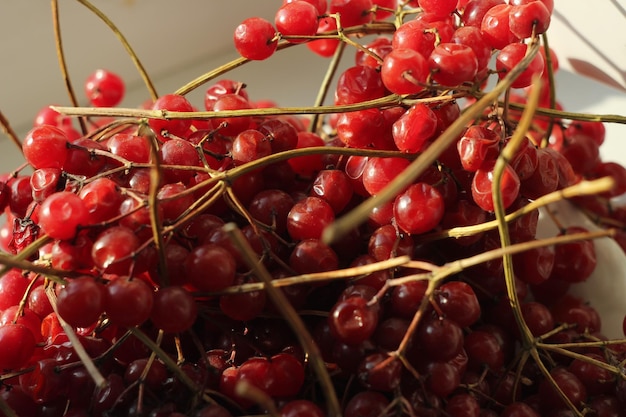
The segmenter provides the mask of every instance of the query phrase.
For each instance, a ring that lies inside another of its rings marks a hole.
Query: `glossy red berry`
[[[438,225],[443,217],[445,208],[443,198],[439,192],[433,187],[425,183],[417,183],[408,187],[406,191],[401,194],[395,199],[393,208],[395,221],[399,228],[409,234],[420,234],[431,230]]]
[[[193,324],[197,317],[197,305],[191,294],[185,289],[179,286],[170,286],[161,289],[154,294],[154,302],[150,318],[154,326],[162,330],[167,333],[179,333],[188,330]]]
[[[87,77],[84,88],[86,96],[93,105],[97,107],[113,107],[120,103],[124,96],[125,90],[125,86],[124,82],[120,76],[110,71],[103,69],[98,69]]]
[[[284,4],[276,13],[274,22],[278,31],[283,35],[309,37],[316,34],[318,25],[318,11],[315,6],[305,1],[297,1]],[[290,42],[297,43],[307,40],[291,39]]]
[[[22,149],[25,159],[34,169],[45,168],[62,168],[67,158],[69,144],[66,134],[59,128],[49,125],[42,125],[35,127],[28,132],[23,142]]]
[[[92,277],[85,276],[79,278],[71,279],[62,287],[57,296],[57,307],[59,316],[71,325],[75,327],[87,327],[96,322],[104,311],[105,303],[105,289],[102,283],[98,282]]]
[[[253,60],[262,60],[266,59],[272,55],[276,49],[277,45],[276,30],[270,22],[260,17],[247,18],[235,29],[234,36],[234,44],[236,49],[243,57]]]
[[[117,325],[129,327],[141,325],[150,317],[154,303],[153,296],[153,291],[147,283],[141,279],[137,278],[131,279],[124,277],[117,277],[105,286],[105,292],[104,309],[109,320],[113,323]]]
[[[156,135],[163,138],[167,138],[171,136],[180,137],[184,137],[192,123],[190,119],[158,119],[149,119],[148,123]],[[174,94],[167,94],[158,98],[154,103],[152,107],[153,110],[161,110],[181,112],[190,112],[195,110],[190,102],[183,96]]]
[[[84,202],[80,197],[73,193],[68,191],[62,191],[51,195],[45,199],[41,205],[39,212],[39,224],[43,231],[52,238],[64,240],[73,238],[77,233],[79,227],[88,225],[91,221],[87,208]]]

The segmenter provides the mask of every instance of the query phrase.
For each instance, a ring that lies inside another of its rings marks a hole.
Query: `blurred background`
[[[237,57],[232,44],[232,31],[243,19],[253,16],[265,17],[271,21],[282,0],[183,0],[176,2],[165,0],[93,0],[93,4],[108,16],[127,38],[153,80],[160,95],[171,92],[195,77]],[[557,53],[562,68],[557,77],[558,98],[566,110],[626,115],[626,40],[608,34],[616,29],[616,24],[624,21],[625,0],[608,0],[594,5],[598,14],[583,13],[589,6],[585,0],[557,0],[550,30],[550,45]],[[21,137],[30,129],[35,114],[43,107],[51,104],[68,105],[69,101],[61,75],[55,49],[51,7],[49,2],[21,2],[3,2],[0,6],[0,109]],[[148,98],[147,91],[125,50],[105,24],[79,1],[59,1],[59,14],[63,44],[70,76],[79,99],[84,103],[83,84],[88,75],[98,68],[105,68],[120,74],[127,83],[127,95],[121,106],[134,107]],[[251,100],[271,99],[284,106],[304,106],[312,103],[329,60],[317,56],[301,45],[279,52],[267,61],[250,63],[235,70],[228,76],[246,83]],[[626,161],[626,125],[607,125],[607,141],[601,151],[605,159]],[[16,166],[20,160],[19,152],[4,136],[0,136],[0,169],[5,172]],[[188,96],[195,105],[202,109],[203,87]],[[343,66],[353,65],[349,58]],[[590,76],[604,80],[600,83]]]

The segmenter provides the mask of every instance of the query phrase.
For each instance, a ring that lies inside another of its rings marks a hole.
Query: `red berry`
[[[315,6],[305,1],[298,1],[285,4],[276,11],[275,19],[275,24],[277,29],[282,35],[293,36],[300,36],[309,37],[316,34],[318,26],[318,12]],[[294,39],[289,42],[298,43],[307,39],[300,40]]]
[[[54,239],[59,239],[63,240],[70,239],[77,235],[78,227],[87,225],[91,222],[86,205],[80,197],[75,194],[68,191],[62,191],[51,195],[45,199],[41,205],[39,212],[39,224],[44,232]]]
[[[57,307],[59,316],[64,319],[67,323],[75,327],[88,327],[98,320],[99,316],[104,312],[105,300],[105,289],[103,285],[92,277],[85,276],[79,278],[71,279],[59,290],[57,298]]]
[[[188,130],[192,123],[191,119],[149,119],[148,123],[156,135],[165,139],[171,136],[182,137],[186,136]],[[163,110],[181,112],[191,112],[195,110],[186,98],[180,95],[172,94],[167,94],[158,98],[154,103],[152,107],[153,110]]]
[[[235,29],[234,36],[234,43],[237,50],[243,57],[252,60],[263,60],[268,58],[275,52],[277,45],[276,31],[270,22],[260,17],[247,18]]]
[[[141,325],[150,317],[154,303],[153,298],[153,291],[147,283],[141,279],[137,278],[130,279],[125,277],[117,277],[105,286],[105,292],[104,309],[108,318],[113,323],[117,325],[129,327]]]
[[[35,338],[32,332],[27,327],[22,324],[12,324],[11,323],[0,326],[0,370],[18,370],[24,366],[31,358],[35,349]]]
[[[494,201],[492,191],[494,176],[492,163],[486,167],[481,167],[474,175],[471,190],[474,202],[485,211],[494,211]],[[520,182],[518,177],[514,170],[508,164],[501,179],[500,190],[502,200],[504,208],[511,206],[518,196],[520,187]]]
[[[434,49],[428,57],[428,62],[432,75],[433,80],[444,86],[456,86],[466,82],[472,82],[477,73],[478,67],[478,61],[473,49],[468,46],[456,43],[440,43]]]
[[[35,127],[28,132],[23,143],[22,148],[23,153],[26,160],[34,169],[45,168],[62,168],[66,160],[68,153],[68,139],[64,132],[59,128],[49,125],[42,125]]]
[[[179,286],[171,286],[159,289],[155,294],[152,312],[150,317],[154,326],[162,330],[166,333],[179,333],[187,330],[192,326],[196,319],[197,315],[197,305],[191,294],[185,289]]]
[[[417,183],[408,187],[408,189],[396,197],[393,208],[395,221],[399,228],[408,233],[413,234],[420,234],[431,230],[438,225],[443,217],[445,207],[443,198],[439,192],[433,187],[425,183]]]
[[[424,89],[429,72],[428,64],[423,55],[413,49],[394,47],[385,57],[381,69],[381,74],[382,80],[386,88],[396,94],[414,94],[418,93]]]
[[[125,90],[125,85],[122,79],[115,73],[102,69],[97,69],[94,73],[90,74],[85,83],[84,87],[86,96],[93,105],[97,107],[113,107],[120,103],[124,96]]]

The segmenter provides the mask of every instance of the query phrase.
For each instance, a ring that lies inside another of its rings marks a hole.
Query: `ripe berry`
[[[472,82],[477,73],[478,67],[478,61],[473,49],[468,46],[456,43],[440,43],[434,49],[428,57],[428,62],[432,75],[433,80],[444,86],[456,86],[465,82]]]
[[[443,198],[439,192],[433,187],[425,183],[418,183],[410,186],[394,200],[394,217],[399,228],[408,233],[413,234],[420,234],[428,231],[434,228],[441,220],[445,210]]]
[[[496,69],[500,78],[504,78],[509,71],[518,64],[525,55],[528,47],[527,45],[519,43],[513,43],[503,47],[499,53],[496,60]],[[511,85],[514,88],[521,88],[530,86],[534,75],[541,75],[544,69],[544,59],[542,54],[537,54],[526,69],[515,79]]]
[[[270,22],[262,18],[256,17],[246,19],[235,29],[234,36],[234,45],[238,52],[244,57],[251,60],[263,60],[269,58],[275,51],[277,46],[276,31]]]
[[[157,136],[166,139],[173,135],[177,137],[184,137],[192,123],[190,119],[149,119],[147,122]],[[195,110],[186,98],[180,95],[172,94],[167,94],[158,98],[154,103],[152,107],[153,110],[163,110],[181,112],[191,112]]]
[[[141,325],[150,317],[154,303],[153,298],[153,291],[147,283],[141,279],[137,278],[130,279],[125,277],[117,277],[105,286],[105,290],[104,309],[109,320],[113,323],[117,325],[129,327]]]
[[[28,132],[23,143],[22,148],[23,153],[26,160],[34,169],[45,168],[62,168],[68,154],[68,139],[64,132],[59,128],[49,125],[43,125],[35,127]]]
[[[397,94],[414,94],[418,93],[424,89],[429,72],[428,64],[423,55],[411,48],[404,48],[394,47],[385,57],[381,69],[381,73],[382,81],[387,89]]]
[[[282,35],[293,36],[313,36],[317,32],[318,22],[318,12],[315,6],[304,1],[298,1],[287,3],[278,9],[275,16],[275,24],[277,29]],[[303,40],[294,39],[289,42],[298,43],[303,41]]]
[[[57,297],[57,307],[59,316],[64,319],[67,323],[75,327],[88,327],[96,321],[104,311],[105,301],[105,290],[103,285],[92,277],[85,276],[69,280],[59,291]]]
[[[124,96],[125,90],[125,85],[122,79],[116,74],[107,70],[99,69],[88,76],[84,87],[86,96],[93,105],[97,107],[113,107],[120,103]]]
[[[35,348],[35,338],[32,332],[27,327],[22,324],[14,324],[11,323],[0,326],[0,369],[5,370],[19,370],[30,360]]]
[[[474,202],[485,211],[494,211],[494,206],[492,190],[493,180],[493,166],[482,167],[476,172],[473,178],[471,190]],[[503,201],[504,208],[508,208],[515,200],[519,194],[520,184],[519,178],[513,169],[507,165],[503,174],[500,186],[500,190]]]
[[[85,226],[91,222],[87,208],[84,202],[80,197],[73,193],[68,191],[61,191],[53,194],[46,198],[41,205],[39,212],[39,224],[43,231],[52,238],[64,240],[73,238],[77,233],[78,226]]]
[[[179,286],[170,286],[161,289],[155,293],[153,307],[150,318],[154,326],[162,330],[166,333],[180,333],[190,328],[196,320],[197,314],[197,305],[191,294],[185,289]]]

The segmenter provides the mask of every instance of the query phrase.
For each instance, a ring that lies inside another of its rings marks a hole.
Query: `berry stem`
[[[340,63],[345,49],[345,44],[340,42],[330,62],[320,86],[314,103],[314,107],[318,107],[322,106],[327,96],[330,87]],[[320,125],[320,114],[313,114],[309,129],[310,132],[319,131]]]
[[[621,375],[622,370],[618,367],[582,354],[576,352],[562,347],[558,345],[551,344],[545,343],[537,343],[536,345],[538,349],[548,350],[571,358],[580,360],[606,370],[618,376]]]
[[[325,363],[317,346],[313,341],[314,340],[300,317],[285,297],[285,295],[272,285],[272,278],[268,271],[257,261],[255,252],[249,245],[246,239],[234,223],[228,223],[223,226],[225,231],[240,251],[246,262],[256,275],[264,284],[265,290],[280,312],[285,319],[292,328],[297,338],[304,350],[308,355],[311,365],[320,383],[326,399],[329,417],[341,417],[341,408],[334,389],[331,378],[327,371]]]
[[[263,391],[244,379],[237,381],[235,388],[235,393],[239,396],[252,401],[260,406],[268,412],[269,416],[274,417],[279,417],[280,415],[272,398]]]
[[[194,393],[200,394],[201,390],[194,382],[178,365],[175,360],[173,360],[171,356],[160,348],[151,338],[136,327],[133,327],[128,330],[149,349],[157,355],[171,372],[189,389]],[[203,400],[211,404],[216,403],[213,399],[207,395],[202,395]]]
[[[402,266],[407,266],[412,265],[408,256],[403,256],[356,267],[352,267],[328,272],[304,274],[270,281],[272,286],[278,288],[296,284],[326,282],[332,280],[351,278],[361,275],[367,275],[372,273],[396,268]],[[262,290],[266,288],[265,282],[253,282],[226,288],[218,292],[206,293],[198,294],[201,295],[212,295],[235,294]]]
[[[103,13],[96,7],[87,0],[79,0],[77,1],[86,7],[106,24],[112,31],[125,48],[143,80],[153,101],[157,101],[158,94],[147,72],[138,58],[134,50],[125,37],[113,22]]]
[[[314,107],[296,107],[262,108],[225,111],[216,112],[212,111],[182,112],[164,110],[166,109],[153,110],[117,107],[113,108],[78,107],[50,106],[56,111],[64,115],[77,116],[92,116],[138,118],[161,119],[165,120],[176,119],[182,119],[202,120],[216,118],[258,116],[297,115],[322,114],[349,112],[374,108],[383,108],[401,104],[403,101],[401,95],[391,94],[384,97],[352,104],[340,105],[330,105]],[[439,98],[428,98],[423,102],[443,101]]]
[[[158,272],[161,283],[166,287],[169,283],[169,279],[164,250],[165,245],[162,230],[162,224],[158,209],[158,200],[157,196],[159,191],[159,187],[161,183],[162,172],[160,166],[157,140],[155,136],[150,135],[150,148],[151,158],[154,163],[150,170],[150,181],[148,197],[148,203],[152,233],[158,256]]]
[[[53,26],[55,38],[55,42],[57,57],[62,75],[70,101],[74,106],[78,106],[78,101],[75,94],[67,68],[61,33],[61,29],[59,17],[58,0],[51,0],[51,4],[53,19]],[[83,135],[87,134],[87,129],[85,119],[84,117],[79,117],[79,122]]]
[[[506,214],[503,220],[508,223],[517,219],[537,209],[562,200],[580,196],[593,195],[607,191],[613,188],[615,183],[612,177],[605,177],[595,180],[583,180],[576,184],[563,189],[552,192],[530,202],[525,206],[513,212]],[[423,243],[448,238],[458,238],[492,230],[498,227],[498,219],[475,225],[457,227],[414,237],[416,243]]]
[[[527,132],[530,127],[538,104],[540,87],[541,80],[535,77],[525,110],[522,115],[519,123],[510,140],[497,159],[494,169],[494,177],[492,189],[495,213],[502,249],[511,245],[506,217],[506,213],[501,190],[502,179],[509,161],[512,159],[520,145],[525,138]],[[520,303],[517,293],[513,269],[512,258],[510,254],[504,254],[503,260],[504,273],[509,301],[513,310],[513,314],[522,334],[525,343],[532,344],[533,337],[521,314]],[[530,50],[533,56],[539,51],[536,47]]]
[[[145,381],[152,366],[156,358],[156,354],[153,350],[149,356],[145,366],[137,382],[139,383],[137,399],[136,398],[138,414],[143,411],[143,400],[145,392]],[[161,345],[164,334],[163,330],[159,330],[155,343],[158,345]]]
[[[27,260],[42,247],[53,240],[45,235],[40,237],[19,253],[15,255],[7,255],[0,253],[0,265],[3,265],[0,269],[0,280],[11,268],[18,268],[47,275],[52,275],[57,277],[70,276],[72,272],[64,271],[58,271],[44,266],[36,265],[28,261]]]
[[[57,315],[58,319],[72,346],[87,371],[92,378],[97,388],[102,389],[107,386],[107,380],[102,375],[90,356],[82,345],[73,328],[58,313],[56,302],[56,294],[53,286],[49,286],[46,290],[46,294],[54,311]]]
[[[0,126],[4,132],[15,145],[22,151],[22,145],[16,133],[11,126],[8,120],[0,110]]]
[[[549,85],[549,89],[550,109],[556,109],[556,90],[554,76],[554,69],[551,55],[549,46],[548,37],[547,33],[543,33],[541,36],[544,47],[545,55],[545,61],[547,72]],[[541,144],[544,147],[548,145],[548,141],[551,135],[554,124],[554,119],[550,118],[548,125]]]

